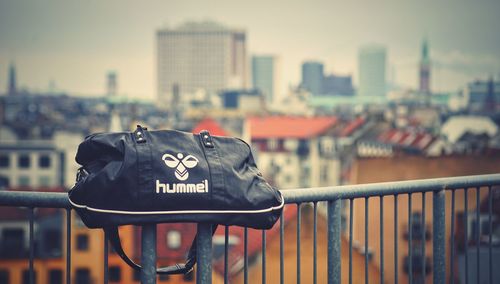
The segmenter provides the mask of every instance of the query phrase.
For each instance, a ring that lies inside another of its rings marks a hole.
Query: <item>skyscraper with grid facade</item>
[[[199,90],[204,90],[209,93],[215,93],[228,88],[245,88],[247,83],[246,64],[246,33],[242,30],[231,29],[212,22],[204,22],[196,23],[190,22],[174,29],[161,29],[157,31],[157,72],[158,96],[159,102],[171,103],[174,86],[178,86],[180,95],[193,93]]]

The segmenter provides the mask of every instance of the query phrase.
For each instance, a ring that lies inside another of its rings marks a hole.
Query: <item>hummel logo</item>
[[[162,158],[166,165],[171,168],[175,168],[175,177],[179,180],[184,181],[188,179],[189,175],[188,168],[194,168],[198,164],[199,160],[195,157],[193,155],[189,155],[185,157],[182,153],[178,153],[176,157],[170,154],[164,154]]]
[[[196,167],[200,161],[192,155],[187,155],[186,157],[181,153],[177,153],[177,155],[175,156],[171,154],[163,154],[162,159],[168,167],[175,168],[175,176],[178,180],[183,181],[187,180],[189,176],[187,169]],[[208,180],[206,179],[198,183],[172,183],[174,184],[163,183],[156,179],[156,193],[204,193],[208,192]]]

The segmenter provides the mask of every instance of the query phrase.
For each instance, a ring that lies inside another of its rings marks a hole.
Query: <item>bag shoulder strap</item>
[[[157,268],[156,271],[157,274],[186,274],[192,270],[196,262],[196,252],[197,248],[196,241],[197,236],[195,236],[187,256],[185,263],[181,263],[170,266]],[[117,226],[103,228],[112,246],[117,254],[133,269],[139,271],[143,268],[140,265],[136,263],[125,253],[121,244],[118,228]],[[217,225],[212,225],[212,234],[216,232]]]

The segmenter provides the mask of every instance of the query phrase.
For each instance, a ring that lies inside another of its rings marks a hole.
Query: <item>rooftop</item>
[[[280,116],[271,116],[269,117],[255,117],[249,118],[249,124],[251,136],[252,139],[281,138],[295,138],[302,139],[309,138],[320,135],[324,133],[337,123],[338,119],[335,117],[302,117]]]
[[[224,130],[220,124],[213,119],[211,118],[206,118],[201,121],[193,128],[191,132],[196,134],[201,132],[203,130],[208,130],[211,135],[222,136],[229,136],[228,132]]]

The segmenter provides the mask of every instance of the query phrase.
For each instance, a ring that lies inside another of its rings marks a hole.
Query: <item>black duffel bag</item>
[[[77,173],[77,181],[69,193],[69,200],[85,224],[90,228],[103,228],[115,250],[125,261],[135,269],[141,269],[123,251],[119,240],[118,225],[155,223],[189,222],[244,226],[259,229],[270,229],[279,217],[283,208],[284,201],[280,193],[266,182],[257,168],[249,145],[238,138],[211,136],[208,131],[195,134],[172,130],[149,131],[139,125],[134,132],[108,133],[94,134],[87,137],[79,146],[75,160],[82,166]],[[187,263],[157,269],[157,273],[166,274],[186,273],[191,270],[195,262],[196,239],[188,255]]]

